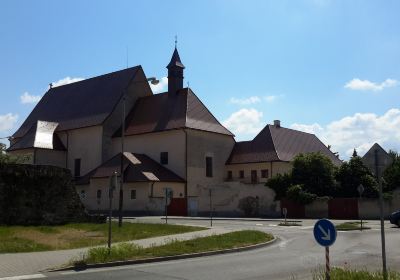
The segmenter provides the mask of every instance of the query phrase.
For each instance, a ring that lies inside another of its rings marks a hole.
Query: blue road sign
[[[315,239],[321,246],[327,247],[331,246],[335,242],[337,234],[336,229],[332,222],[326,219],[319,219],[314,226],[314,230],[313,231]]]

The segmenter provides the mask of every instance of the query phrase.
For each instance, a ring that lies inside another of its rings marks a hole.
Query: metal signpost
[[[110,177],[109,194],[109,219],[108,238],[108,252],[110,255],[111,247],[111,234],[112,226],[111,222],[112,216],[112,206],[113,192],[116,188],[117,184],[117,179],[118,175],[117,172],[113,172],[115,173]]]
[[[168,222],[168,206],[170,205],[172,197],[173,194],[171,189],[167,188],[165,188],[165,215],[166,225]]]
[[[209,189],[209,193],[210,205],[210,226],[212,227],[213,222],[213,218],[212,203],[212,191],[213,190]]]
[[[284,217],[284,223],[287,224],[287,208],[283,208],[282,210]]]
[[[361,201],[362,195],[364,191],[365,190],[363,185],[361,183],[357,188],[358,194],[359,192],[360,199]],[[360,214],[360,218],[361,232],[363,228],[362,218]]]
[[[381,176],[386,168],[392,163],[392,159],[390,156],[379,144],[375,143],[371,148],[364,156],[362,159],[365,165],[370,168],[370,169],[377,179],[379,187],[379,194],[380,214],[381,236],[382,258],[382,262],[383,270],[382,268],[383,276],[384,280],[388,279],[387,278],[386,252],[385,243],[384,217],[383,208],[383,199],[382,180]]]
[[[337,234],[336,229],[332,222],[326,219],[319,219],[314,226],[314,230],[313,231],[316,242],[325,248],[326,270],[326,280],[330,280],[330,267],[329,250],[329,246],[333,245],[336,240],[336,238]]]

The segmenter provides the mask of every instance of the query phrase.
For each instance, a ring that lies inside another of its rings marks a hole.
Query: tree
[[[25,156],[21,155],[15,156],[11,155],[6,152],[6,146],[4,143],[0,143],[0,166],[1,164],[16,163],[23,163],[29,161],[29,156]]]
[[[336,179],[339,183],[339,187],[337,188],[335,196],[338,197],[358,197],[359,195],[357,189],[360,184],[364,185],[364,190],[363,197],[377,197],[378,195],[377,183],[374,177],[371,173],[369,169],[364,164],[355,151],[352,158],[348,162],[344,162],[336,172]]]
[[[392,157],[393,161],[391,165],[387,168],[383,174],[383,178],[385,182],[384,186],[384,190],[385,192],[392,191],[395,189],[400,187],[400,154],[394,151],[389,151],[389,155]]]
[[[279,200],[284,197],[286,197],[286,194],[288,189],[291,185],[292,184],[292,180],[291,175],[287,173],[283,174],[283,175],[278,173],[278,174],[271,178],[266,182],[266,186],[274,190],[276,194],[275,196],[275,200]]]
[[[330,159],[326,156],[319,152],[316,153],[300,154],[296,156],[293,162],[292,175],[292,185],[303,185],[303,190],[308,193],[315,194],[318,196],[323,196],[330,195],[334,193],[335,184],[334,175],[336,168]]]

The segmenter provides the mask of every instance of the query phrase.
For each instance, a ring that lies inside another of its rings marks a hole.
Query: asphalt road
[[[311,220],[305,220],[300,227],[278,227],[276,221],[214,221],[214,226],[239,229],[256,229],[272,233],[280,239],[271,246],[251,251],[190,259],[148,264],[136,265],[114,268],[92,269],[79,272],[70,272],[47,274],[51,279],[72,279],[89,280],[112,279],[120,280],[131,279],[173,280],[192,279],[196,280],[205,279],[227,279],[231,280],[248,279],[311,279],[312,271],[324,266],[324,248],[316,244],[313,237],[312,229],[315,221]],[[366,231],[338,232],[336,243],[330,248],[332,265],[362,268],[373,270],[381,268],[381,255],[379,221],[369,221],[367,225],[373,228]],[[386,236],[388,268],[392,270],[400,270],[400,229],[386,223]],[[197,225],[208,225],[209,221],[177,220],[169,220],[170,223]],[[160,222],[160,218],[150,218],[145,221]]]

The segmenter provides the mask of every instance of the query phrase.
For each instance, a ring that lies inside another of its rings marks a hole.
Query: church
[[[77,191],[87,209],[93,212],[104,212],[108,207],[108,190],[111,176],[116,171],[122,180],[123,195],[123,210],[126,215],[159,215],[164,213],[166,188],[171,192],[171,201],[167,208],[170,215],[189,216],[208,215],[210,210],[220,216],[242,216],[244,212],[240,208],[240,202],[250,196],[257,200],[258,214],[275,216],[280,214],[280,207],[274,200],[274,192],[265,186],[265,182],[274,175],[289,171],[294,157],[299,153],[320,152],[329,157],[335,165],[341,162],[315,135],[286,128],[277,120],[265,126],[253,140],[236,142],[233,134],[218,121],[202,102],[191,88],[184,87],[184,67],[176,47],[168,66],[168,92],[153,94],[147,77],[141,65],[61,86],[50,88],[10,140],[9,154],[29,156],[29,164],[52,165],[70,169],[75,179]],[[118,209],[118,189],[114,195],[114,208]]]

